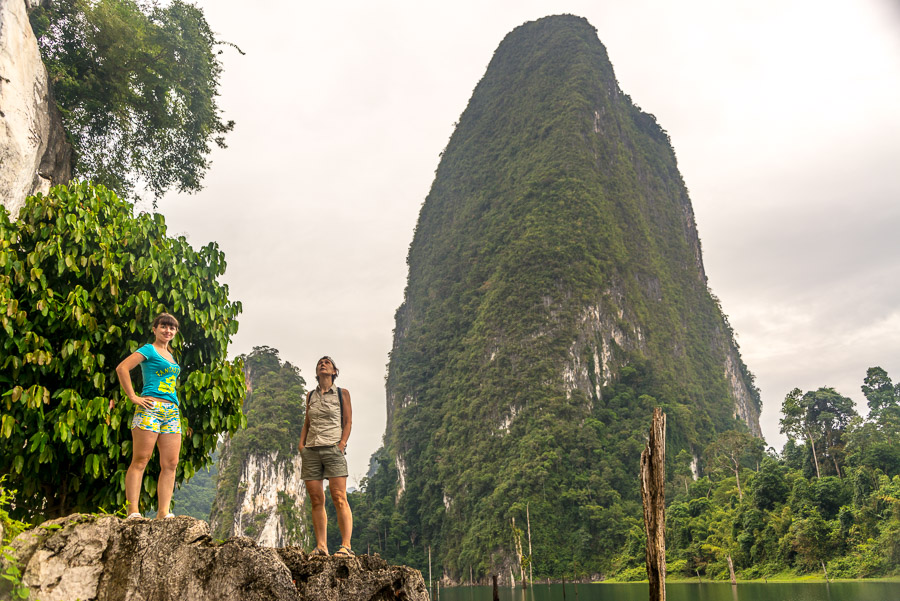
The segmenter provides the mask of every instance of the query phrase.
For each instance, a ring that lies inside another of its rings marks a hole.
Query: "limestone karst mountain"
[[[686,448],[695,456],[720,431],[745,427],[759,437],[759,397],[723,312],[708,287],[692,206],[668,134],[620,89],[602,42],[586,19],[568,15],[543,18],[517,28],[501,42],[448,143],[421,212],[408,257],[409,275],[403,305],[398,309],[388,375],[386,451],[375,454],[369,488],[392,500],[400,556],[416,565],[429,545],[450,581],[491,573],[519,577],[511,519],[523,533],[529,516],[536,561],[545,561],[542,572],[563,575],[576,563],[585,571],[603,571],[640,518],[636,472],[652,408],[661,405],[668,415],[670,458]],[[375,541],[381,535],[371,522],[358,527]]]
[[[214,535],[222,539],[232,536],[247,536],[262,546],[274,547],[308,544],[311,530],[307,527],[306,490],[300,475],[300,458],[296,448],[304,418],[304,381],[297,368],[287,362],[281,363],[277,350],[267,347],[256,347],[245,359],[245,375],[249,390],[243,407],[247,420],[247,427],[224,441],[220,453],[215,499],[211,510],[210,523]]]

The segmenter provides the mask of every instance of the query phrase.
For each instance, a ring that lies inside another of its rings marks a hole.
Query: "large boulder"
[[[71,176],[71,148],[66,141],[60,113],[52,99],[48,77],[26,11],[26,2],[22,0],[0,0],[0,201],[15,217],[28,195],[46,193],[52,185],[67,182]]]
[[[12,543],[23,577],[23,583],[31,590],[31,598],[43,601],[196,601],[282,601],[395,600],[427,601],[428,595],[421,572],[405,566],[391,566],[377,555],[346,558],[310,556],[298,548],[273,549],[259,546],[249,539],[241,537],[218,542],[210,538],[208,523],[186,516],[165,520],[132,519],[123,520],[116,517],[77,514],[45,523],[18,536]],[[0,599],[5,593],[0,583]]]

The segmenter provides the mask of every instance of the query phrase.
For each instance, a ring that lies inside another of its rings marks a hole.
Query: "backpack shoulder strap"
[[[339,401],[340,411],[340,419],[341,429],[343,429],[343,419],[344,413],[343,402],[342,391],[340,387],[337,387],[337,392]]]

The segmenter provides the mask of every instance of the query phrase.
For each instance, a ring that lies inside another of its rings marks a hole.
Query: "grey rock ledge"
[[[18,536],[12,543],[32,599],[44,601],[239,601],[328,601],[349,600],[372,601],[429,601],[426,587],[420,571],[404,566],[392,566],[377,555],[364,555],[348,558],[310,556],[298,547],[274,548],[261,547],[248,538],[238,537],[220,543],[210,538],[208,523],[186,516],[165,520],[134,519],[123,520],[113,516],[76,514],[47,522]],[[10,596],[5,581],[0,584],[0,599]]]

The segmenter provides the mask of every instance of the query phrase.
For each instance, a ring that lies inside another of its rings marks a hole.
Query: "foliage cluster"
[[[534,548],[559,550],[534,559],[535,573],[559,578],[576,564],[594,573],[608,571],[628,533],[625,516],[634,515],[640,499],[634,474],[652,406],[661,405],[669,415],[670,439],[676,449],[703,449],[718,431],[734,429],[734,395],[723,374],[729,352],[745,372],[721,311],[706,287],[690,204],[667,134],[619,90],[606,53],[593,28],[583,19],[568,16],[543,19],[518,28],[500,45],[447,146],[422,210],[408,257],[409,277],[404,303],[398,311],[388,379],[388,428],[385,452],[375,455],[366,495],[355,495],[357,528],[369,546],[421,569],[428,545],[450,578],[468,577],[471,567],[476,579],[518,561],[509,547],[511,518],[524,525],[526,504],[530,508]],[[749,376],[743,381],[752,396],[756,393]]]
[[[739,579],[756,579],[789,572],[799,575],[826,570],[829,578],[857,578],[896,575],[900,569],[900,449],[895,445],[900,433],[900,383],[894,384],[883,368],[869,368],[862,388],[870,411],[865,420],[851,410],[848,420],[826,410],[819,422],[810,419],[810,428],[821,433],[817,439],[789,438],[781,454],[763,448],[762,441],[748,434],[742,424],[718,434],[697,457],[684,451],[667,455],[667,553],[669,574],[680,578],[729,579],[728,560],[730,556]],[[568,471],[565,478],[589,482],[621,469],[621,481],[613,479],[626,493],[592,501],[586,494],[577,499],[582,511],[577,520],[565,524],[553,513],[563,511],[574,489],[568,482],[547,496],[555,505],[535,503],[532,495],[530,509],[532,533],[536,541],[547,528],[562,528],[569,547],[536,545],[532,558],[536,578],[602,575],[624,581],[645,579],[645,537],[640,506],[635,496],[637,464],[620,466],[580,461],[584,474]],[[348,495],[355,515],[355,546],[383,554],[387,559],[427,567],[427,550],[409,540],[410,525],[404,521],[402,495],[397,503],[398,468],[384,448],[372,457],[370,471],[362,490]],[[627,413],[628,404],[648,404],[620,425],[633,433],[635,451],[644,445],[639,433],[646,429],[652,397],[637,401],[630,389],[637,374],[630,374],[611,391],[624,404],[615,408],[620,421]],[[623,440],[623,434],[606,428],[600,442],[580,440],[590,451],[609,457],[611,449],[602,439]],[[840,441],[840,454],[824,443],[828,425],[839,421],[846,424],[829,435]],[[847,406],[832,389],[825,388],[798,396],[824,396],[834,401],[833,406]],[[513,533],[498,528],[497,545],[513,549]],[[540,486],[548,475],[537,469],[527,474],[529,486]],[[489,555],[472,567],[497,571]],[[817,447],[823,474],[817,477],[812,447]],[[484,517],[470,514],[462,522],[484,524]],[[793,390],[784,401],[788,410],[799,394]],[[697,460],[700,478],[691,477],[691,463]],[[615,522],[615,528],[604,527],[601,516]],[[519,502],[511,506],[508,515],[521,508]],[[448,564],[436,560],[439,572]]]
[[[278,350],[265,346],[255,347],[250,354],[241,356],[248,384],[248,392],[243,409],[246,416],[246,427],[233,435],[224,447],[218,467],[219,475],[215,500],[209,519],[217,528],[215,535],[219,538],[240,534],[252,535],[251,532],[235,533],[230,532],[242,493],[240,478],[242,469],[251,455],[273,454],[273,464],[290,460],[295,455],[305,415],[305,381],[297,367],[288,362],[281,362]],[[299,532],[303,529],[297,523],[296,510],[279,499],[280,512],[291,532]]]
[[[171,346],[181,367],[179,395],[183,429],[187,432],[175,481],[182,482],[207,465],[220,433],[234,432],[244,424],[241,408],[245,385],[240,363],[227,361],[227,347],[238,326],[240,303],[228,300],[228,288],[217,280],[225,273],[225,258],[214,242],[196,250],[183,237],[169,238],[162,215],[134,214],[133,207],[102,186],[83,183],[53,188],[48,196],[29,197],[16,222],[0,207],[0,364],[0,470],[8,475],[8,486],[17,490],[10,513],[31,520],[121,506],[124,502],[124,476],[130,461],[131,435],[129,429],[133,408],[121,392],[114,369],[118,362],[152,338],[151,321],[161,311],[173,312],[182,325]],[[153,505],[159,466],[157,456],[148,465],[141,500],[144,506]]]
[[[0,476],[0,594],[12,599],[18,598],[27,599],[30,594],[30,589],[24,585],[22,571],[14,547],[9,545],[16,536],[27,529],[30,525],[10,517],[7,509],[15,495],[15,491],[11,491],[4,487],[5,476]]]
[[[894,385],[883,368],[869,368],[863,388],[870,410],[867,419],[862,419],[850,408],[842,419],[836,412],[820,411],[818,420],[808,419],[809,431],[820,431],[818,437],[804,443],[805,434],[790,439],[780,456],[770,451],[761,460],[758,452],[742,453],[740,475],[745,493],[741,495],[736,474],[730,467],[718,468],[708,462],[705,476],[676,492],[667,512],[667,546],[670,573],[716,579],[728,579],[727,559],[730,555],[740,578],[760,578],[790,570],[799,574],[826,570],[829,578],[858,578],[896,574],[900,566],[900,453],[895,442],[900,434],[900,423],[895,418],[900,410],[900,386]],[[826,387],[806,394],[793,390],[784,401],[786,421],[795,413],[796,398],[820,399],[808,406],[822,408],[824,398],[833,407],[846,407],[849,400]],[[643,533],[636,527],[617,564],[624,573],[625,566],[633,567],[641,578]],[[813,449],[815,445],[822,456],[821,475],[816,475]],[[838,454],[826,439],[841,440]],[[892,448],[888,457],[879,451]]]
[[[164,4],[132,0],[52,0],[43,2],[29,14],[75,156],[74,176],[89,178],[127,195],[140,183],[158,197],[173,186],[188,192],[200,190],[202,177],[209,166],[208,156],[212,142],[224,148],[224,135],[233,128],[233,121],[223,121],[217,102],[221,65],[214,49],[218,42],[198,6],[179,0]]]

